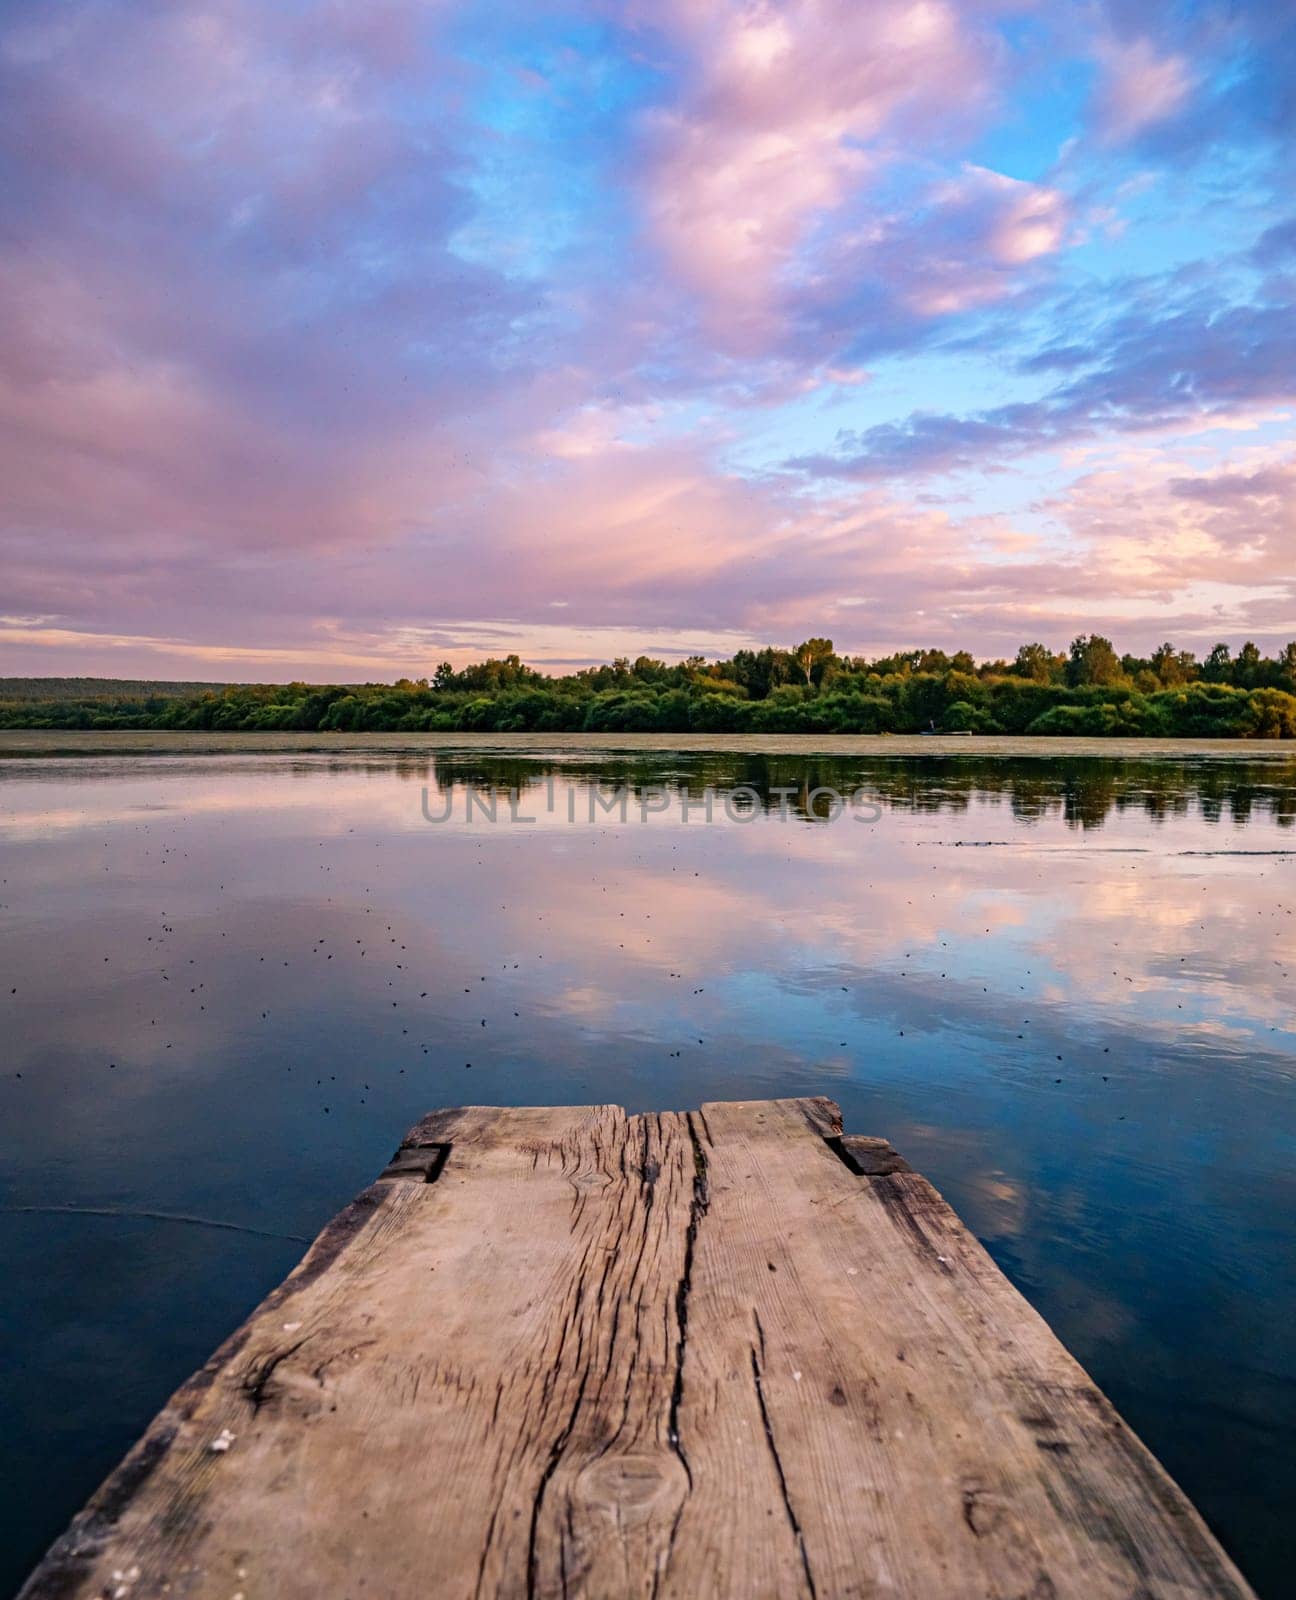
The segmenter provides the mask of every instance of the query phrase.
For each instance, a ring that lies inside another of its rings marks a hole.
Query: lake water
[[[1296,1113],[1296,764],[1288,754],[1243,761],[755,758],[747,755],[597,755],[527,759],[465,754],[35,760],[0,763],[0,1587],[8,1593],[166,1397],[299,1258],[302,1244],[381,1167],[409,1123],[438,1104],[611,1101],[634,1111],[721,1099],[829,1093],[851,1131],[885,1136],[936,1184],[1188,1491],[1263,1595],[1288,1593],[1296,1382]]]

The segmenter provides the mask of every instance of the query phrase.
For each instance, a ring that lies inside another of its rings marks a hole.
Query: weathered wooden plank
[[[676,1541],[681,1569],[706,1571],[705,1593],[723,1593],[726,1575],[744,1574],[735,1592],[759,1592],[762,1558],[750,1536],[761,1524],[780,1529],[783,1568],[802,1567],[791,1594],[961,1597],[1083,1595],[1089,1600],[1146,1595],[1239,1595],[1248,1592],[1195,1513],[1109,1404],[926,1181],[906,1168],[882,1141],[840,1140],[846,1158],[879,1176],[861,1179],[828,1143],[802,1138],[804,1107],[796,1101],[704,1106],[699,1116],[708,1175],[707,1212],[694,1259],[681,1428],[695,1482]],[[748,1454],[763,1445],[770,1460],[756,1500]]]
[[[805,1100],[708,1105],[699,1112],[627,1118],[618,1107],[459,1109],[425,1117],[378,1180],[322,1234],[300,1266],[169,1405],[29,1581],[24,1598],[172,1595],[204,1600],[331,1596],[901,1596],[919,1600],[1244,1596],[1250,1592],[1179,1491],[935,1193],[881,1140],[844,1136],[831,1101]]]

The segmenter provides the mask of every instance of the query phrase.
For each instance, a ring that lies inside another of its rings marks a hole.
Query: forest
[[[1271,657],[1249,642],[1235,654],[1219,643],[1202,659],[1167,642],[1147,657],[1119,654],[1110,640],[1091,633],[1077,637],[1065,653],[1025,643],[1011,660],[976,661],[967,651],[915,650],[878,658],[838,655],[828,638],[811,638],[792,648],[741,649],[728,659],[691,658],[674,664],[640,655],[558,676],[546,674],[510,655],[457,669],[444,662],[427,677],[384,683],[317,685],[308,683],[207,685],[63,679],[47,680],[0,680],[0,728],[548,732],[956,733],[1276,739],[1296,737],[1296,640]]]

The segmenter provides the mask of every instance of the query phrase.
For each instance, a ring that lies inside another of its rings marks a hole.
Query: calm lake
[[[1263,1595],[1290,1593],[1296,1366],[1296,760],[1280,749],[1230,760],[602,753],[520,757],[485,753],[95,757],[0,761],[0,1594],[9,1592],[164,1400],[299,1258],[305,1241],[382,1166],[407,1126],[435,1105],[612,1101],[632,1110],[694,1107],[707,1100],[828,1093],[853,1132],[885,1136],[939,1188],[1186,1489]]]

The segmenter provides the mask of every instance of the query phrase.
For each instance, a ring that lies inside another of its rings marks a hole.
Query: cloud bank
[[[847,650],[966,643],[984,654],[1101,625],[1133,645],[1295,635],[1296,225],[1287,198],[1296,49],[1258,2],[1194,17],[1169,4],[1041,7],[1024,0],[519,5],[154,3],[23,0],[7,9],[0,49],[0,671],[230,676],[387,676],[511,647],[555,666],[638,648],[674,655],[826,630]]]

